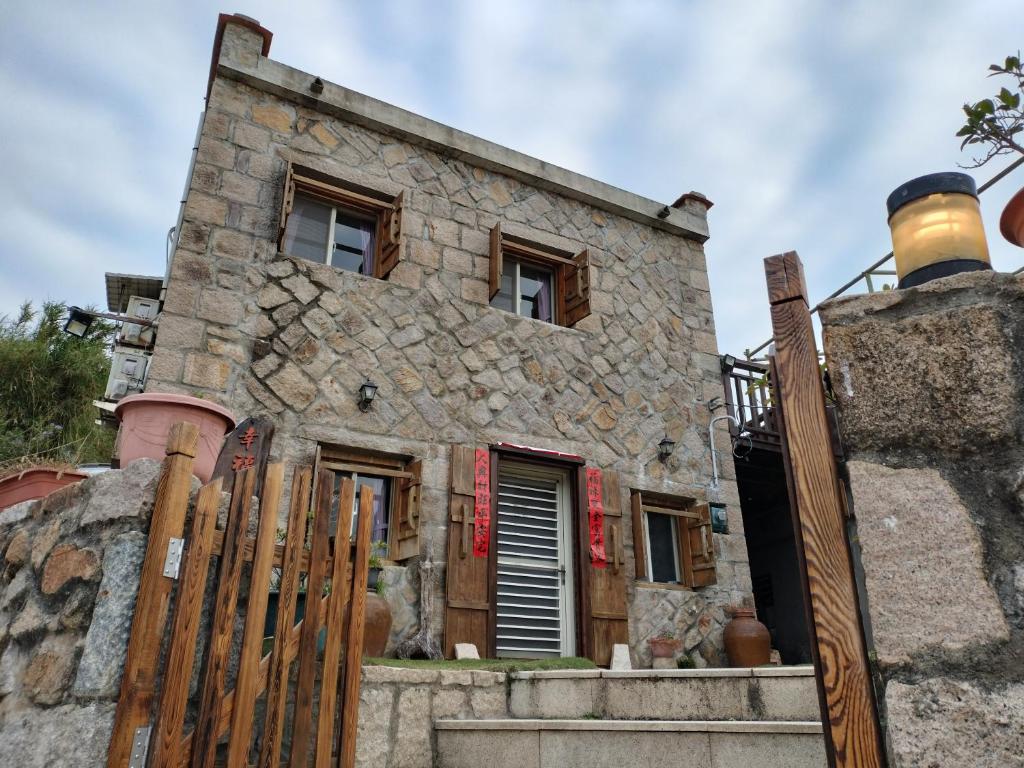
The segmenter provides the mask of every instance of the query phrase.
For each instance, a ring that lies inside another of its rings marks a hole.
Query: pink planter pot
[[[42,498],[63,487],[84,480],[89,475],[72,470],[61,470],[45,467],[36,467],[27,469],[0,479],[0,510],[23,501]]]
[[[122,468],[138,458],[164,459],[167,439],[171,427],[178,422],[191,422],[200,428],[198,451],[193,466],[193,472],[203,483],[208,482],[212,473],[226,433],[233,429],[236,423],[233,414],[225,408],[209,401],[184,395],[156,393],[143,393],[126,397],[116,405],[115,412],[121,423],[117,439],[116,453]]]

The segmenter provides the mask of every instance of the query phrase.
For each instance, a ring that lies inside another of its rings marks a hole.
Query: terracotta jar
[[[375,592],[368,592],[365,607],[364,656],[374,658],[383,657],[390,634],[393,619],[390,607],[386,599]]]
[[[749,608],[734,608],[733,618],[726,626],[724,632],[724,640],[727,656],[732,667],[752,667],[769,664],[770,659],[770,635],[767,627],[756,619],[754,610]]]
[[[1024,247],[1024,188],[1022,188],[1008,202],[1000,218],[1000,230],[1006,240],[1017,246]]]

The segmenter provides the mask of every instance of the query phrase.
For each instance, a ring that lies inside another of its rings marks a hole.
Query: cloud
[[[962,158],[955,137],[961,102],[988,94],[987,65],[1019,47],[1016,0],[821,3],[810,0],[698,3],[645,0],[638,2],[463,2],[355,4],[318,0],[285,4],[262,0],[238,8],[274,31],[273,58],[475,134],[666,203],[693,188],[715,200],[707,253],[721,349],[738,353],[770,334],[761,259],[773,253],[796,248],[806,263],[812,297],[821,298],[890,248],[883,200],[895,185],[922,173],[953,168]],[[199,0],[172,4],[74,1],[11,5],[0,28],[0,87],[8,106],[0,115],[0,270],[0,313],[14,311],[23,298],[60,297],[76,303],[104,303],[103,271],[162,273],[166,230],[174,223],[205,85],[216,14]],[[996,223],[1003,203],[1019,185],[1020,173],[982,197],[994,263],[1004,269],[1024,263],[1024,257],[1000,240]],[[980,181],[997,169],[974,172]]]

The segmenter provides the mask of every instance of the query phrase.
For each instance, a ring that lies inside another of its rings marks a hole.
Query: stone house
[[[649,661],[648,638],[672,631],[699,665],[724,663],[721,638],[726,606],[752,599],[746,549],[731,462],[722,462],[726,476],[713,483],[708,404],[722,388],[703,244],[708,237],[706,197],[689,192],[669,207],[436,123],[267,58],[272,34],[245,16],[219,17],[206,103],[176,237],[146,390],[200,395],[225,405],[239,417],[264,414],[276,422],[275,453],[290,465],[311,464],[371,485],[375,489],[374,534],[386,559],[397,641],[418,627],[419,573],[434,573],[437,614],[424,619],[450,655],[455,642],[471,642],[489,656],[589,656],[607,665],[612,644],[628,642],[640,664]],[[372,403],[359,402],[360,386],[369,381],[377,387]],[[676,443],[669,456],[658,455],[665,437]],[[725,430],[716,431],[720,452],[729,448]]]

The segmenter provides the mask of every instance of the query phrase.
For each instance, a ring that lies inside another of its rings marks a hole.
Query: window
[[[334,473],[334,480],[329,533],[336,535],[341,484],[343,479],[355,480],[356,490],[350,535],[354,539],[358,520],[358,493],[361,486],[369,486],[374,492],[371,538],[372,542],[385,542],[379,551],[383,557],[398,561],[419,554],[418,536],[419,496],[421,465],[419,461],[410,461],[400,458],[320,446],[316,462],[318,471],[324,469]]]
[[[327,177],[315,170],[289,164],[286,175],[279,234],[279,250],[288,255],[330,265],[341,269],[384,279],[400,260],[402,246],[401,223],[403,194],[393,197]]]
[[[711,507],[706,503],[698,503],[689,499],[633,489],[631,496],[636,567],[637,578],[655,583],[678,584],[693,588],[714,584],[717,580],[712,529]]]
[[[502,232],[499,224],[492,229],[490,239],[490,303],[493,307],[542,321],[571,326],[590,313],[590,271],[588,250],[584,250],[576,255],[545,246]]]

